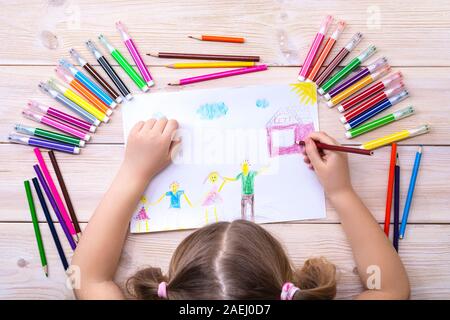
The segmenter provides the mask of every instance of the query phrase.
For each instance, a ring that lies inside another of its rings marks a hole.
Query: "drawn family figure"
[[[205,211],[206,225],[209,221],[208,209],[212,208],[214,214],[215,222],[218,222],[217,206],[224,202],[220,194],[220,192],[227,181],[216,171],[215,171],[208,174],[203,183],[207,183],[211,184],[211,187],[207,194],[203,197],[202,207],[205,207]],[[222,182],[220,186],[219,185],[220,181],[218,180],[222,178]]]
[[[138,232],[141,232],[141,223],[144,222],[145,222],[145,231],[148,232],[149,230],[149,222],[148,222],[150,219],[147,213],[147,207],[146,209],[147,200],[145,196],[142,196],[140,200],[140,204],[141,206],[139,210],[137,215],[134,218],[136,221],[138,229]]]
[[[264,167],[258,171],[250,170],[250,163],[246,160],[241,163],[241,172],[234,178],[230,178],[224,177],[224,180],[229,181],[234,181],[241,180],[241,218],[246,220],[246,213],[249,207],[250,208],[251,216],[251,220],[254,221],[254,181],[256,176],[268,168]]]
[[[181,201],[182,197],[184,198],[190,207],[192,207],[193,206],[190,200],[185,193],[184,190],[180,190],[179,187],[180,187],[178,182],[174,181],[169,186],[169,191],[168,191],[162,195],[161,196],[153,205],[155,205],[159,203],[166,197],[170,198],[170,203],[169,208],[176,209],[180,209],[181,207]]]

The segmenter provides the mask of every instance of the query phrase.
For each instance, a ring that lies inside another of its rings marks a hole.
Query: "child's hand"
[[[171,161],[171,155],[174,148],[180,141],[173,140],[178,124],[176,120],[167,120],[165,117],[158,120],[152,119],[145,122],[141,121],[134,126],[130,132],[128,139],[123,165],[127,173],[131,175],[133,179],[144,179],[143,182],[147,182],[168,165]]]
[[[309,165],[309,167],[315,171],[320,181],[329,197],[333,196],[341,192],[351,191],[352,187],[349,173],[347,157],[346,153],[326,150],[320,151],[317,148],[313,140],[324,143],[334,145],[339,145],[339,143],[325,133],[321,132],[312,132],[305,141],[304,156],[304,162]]]

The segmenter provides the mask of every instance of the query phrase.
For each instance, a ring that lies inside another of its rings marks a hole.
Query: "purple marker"
[[[132,39],[127,31],[125,25],[120,21],[116,22],[116,26],[118,30],[121,34],[123,40],[129,52],[137,66],[141,74],[149,87],[153,86],[154,82],[150,73],[147,68]]]
[[[72,125],[91,132],[95,132],[97,127],[85,121],[70,115],[52,107],[50,107],[33,100],[31,100],[27,103],[29,107],[34,109],[45,114],[52,116],[57,119],[68,123]]]
[[[33,166],[33,167],[41,184],[54,211],[63,230],[67,238],[72,249],[75,250],[76,246],[75,242],[68,229],[60,212],[52,193],[51,192],[48,185],[38,164],[37,164]]]
[[[361,69],[357,74],[347,80],[346,80],[341,83],[324,95],[325,99],[330,100],[330,99],[346,89],[362,79],[368,75],[381,68],[387,65],[387,59],[384,57],[377,59],[373,64]]]
[[[74,154],[80,154],[80,149],[79,147],[54,141],[53,141],[31,137],[13,132],[9,134],[8,138],[11,142],[16,143],[27,145],[49,149]]]

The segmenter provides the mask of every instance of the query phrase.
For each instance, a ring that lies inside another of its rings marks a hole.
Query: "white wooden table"
[[[114,22],[120,19],[126,23],[142,52],[157,51],[227,53],[258,55],[271,66],[269,71],[192,85],[188,88],[212,88],[238,85],[295,82],[299,67],[324,15],[328,13],[349,23],[336,48],[340,48],[355,32],[360,31],[365,36],[356,53],[372,42],[379,48],[378,56],[386,55],[394,69],[402,71],[412,97],[401,105],[413,104],[417,110],[416,115],[350,141],[346,140],[336,111],[320,106],[320,127],[344,143],[355,144],[392,132],[426,123],[431,125],[432,133],[399,143],[402,166],[402,204],[404,199],[417,144],[424,144],[424,155],[406,236],[400,243],[400,253],[410,276],[413,299],[450,299],[450,142],[450,2],[441,0],[431,1],[327,1],[238,0],[218,1],[195,0],[191,1],[74,1],[57,0],[41,1],[1,1],[0,38],[2,45],[0,52],[0,233],[0,298],[71,299],[73,294],[65,285],[65,276],[42,212],[38,212],[49,264],[50,277],[46,279],[42,271],[23,188],[23,180],[34,176],[32,165],[36,162],[31,148],[9,144],[6,136],[17,122],[32,124],[20,116],[27,99],[34,98],[45,103],[53,102],[38,90],[37,83],[54,75],[53,69],[60,57],[68,57],[68,51],[72,46],[93,62],[83,42],[103,33],[127,54],[114,27]],[[90,144],[77,156],[57,154],[79,219],[84,227],[120,163],[124,149],[120,107],[109,124],[100,128]],[[324,220],[266,225],[286,246],[295,263],[300,264],[311,255],[324,255],[336,264],[340,272],[337,298],[350,298],[362,290],[352,256],[334,209],[327,205],[328,218]],[[167,267],[173,249],[190,231],[129,236],[123,253],[117,278],[122,283],[137,268],[144,265]],[[389,148],[382,148],[370,159],[354,156],[350,157],[353,184],[379,222],[383,223]],[[163,66],[170,61],[146,56],[145,61],[150,67],[157,85],[151,92],[182,89],[167,88],[168,81],[191,75],[204,73],[204,70],[171,70]],[[244,46],[219,43],[204,43],[188,39],[186,35],[202,33],[244,35],[248,41]],[[65,245],[66,254],[70,256],[70,248]]]

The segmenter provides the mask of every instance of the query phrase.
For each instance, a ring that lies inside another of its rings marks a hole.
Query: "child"
[[[181,242],[173,255],[167,275],[158,268],[147,268],[137,272],[127,283],[128,290],[135,298],[143,299],[333,299],[336,292],[335,266],[323,258],[308,259],[302,268],[294,268],[279,242],[262,227],[251,222],[238,220],[231,223],[225,222],[211,224],[194,232]],[[178,144],[173,138],[178,125],[176,121],[164,119],[136,123],[130,133],[123,162],[116,177],[91,219],[75,252],[72,263],[80,268],[80,287],[74,290],[79,299],[122,299],[126,296],[113,281],[132,214],[144,191],[153,177],[171,162],[171,154]],[[399,257],[380,227],[353,189],[350,180],[346,154],[328,151],[319,152],[312,140],[333,144],[338,143],[324,133],[312,133],[306,141],[304,161],[317,175],[324,188],[330,202],[339,214],[343,228],[352,249],[361,281],[365,287],[371,274],[366,272],[374,267],[379,269],[380,288],[364,290],[357,298],[364,299],[408,299],[410,291],[408,277]]]

